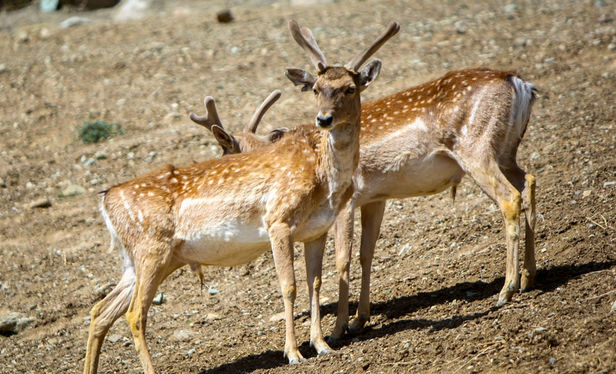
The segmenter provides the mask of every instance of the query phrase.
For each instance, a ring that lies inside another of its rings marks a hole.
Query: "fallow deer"
[[[267,136],[260,136],[256,135],[256,130],[266,111],[280,98],[281,94],[280,90],[275,90],[270,94],[256,110],[251,119],[243,129],[243,131],[235,135],[230,134],[224,127],[218,115],[215,102],[213,98],[208,95],[204,100],[204,105],[206,109],[206,115],[199,116],[192,112],[188,115],[192,121],[210,130],[221,147],[223,151],[223,155],[247,152],[263,147],[279,139],[287,129],[278,129],[272,130]]]
[[[487,195],[497,203],[504,217],[507,254],[505,282],[498,299],[499,306],[509,301],[517,290],[525,291],[532,287],[536,272],[534,249],[535,205],[535,177],[520,168],[516,161],[517,149],[526,130],[535,96],[535,86],[521,79],[516,73],[483,69],[469,69],[450,72],[438,79],[363,105],[361,121],[359,165],[354,176],[354,193],[348,205],[342,210],[335,223],[336,264],[339,276],[339,299],[336,324],[331,339],[340,338],[346,330],[357,333],[369,321],[370,313],[369,291],[371,266],[375,245],[381,226],[386,200],[434,194],[450,188],[454,198],[457,184],[467,173]],[[362,281],[358,309],[350,325],[348,305],[349,285],[349,268],[352,245],[354,208],[361,208],[361,228],[360,260],[362,268]],[[314,79],[295,69],[287,69],[287,77],[304,91],[315,87]],[[519,221],[522,210],[525,214],[525,247],[521,286],[519,276]],[[304,34],[294,31],[296,40]]]
[[[271,247],[283,297],[286,333],[284,353],[292,364],[304,359],[298,349],[294,331],[293,308],[296,291],[293,261],[293,241],[304,241],[311,314],[311,341],[320,355],[331,350],[323,338],[320,324],[319,295],[321,283],[321,264],[326,235],[341,208],[352,194],[352,178],[359,156],[359,124],[361,109],[360,92],[378,76],[377,61],[358,73],[359,67],[390,37],[398,31],[399,26],[393,22],[383,36],[369,48],[355,58],[356,68],[351,70],[319,64],[318,84],[325,90],[317,101],[319,112],[315,122],[319,130],[287,136],[277,142],[248,153],[235,154],[179,168],[170,165],[109,189],[101,195],[101,212],[112,238],[112,243],[119,247],[123,256],[124,272],[118,286],[92,309],[84,373],[96,373],[102,342],[111,325],[125,312],[144,371],[149,374],[155,373],[145,339],[147,312],[158,287],[169,274],[186,264],[197,270],[202,265],[229,266],[248,262]],[[329,88],[343,81],[343,91]]]

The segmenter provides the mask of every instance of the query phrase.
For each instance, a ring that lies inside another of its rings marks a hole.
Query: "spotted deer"
[[[275,90],[269,95],[257,109],[248,123],[244,127],[242,132],[233,135],[225,129],[219,117],[214,99],[208,95],[204,100],[204,105],[206,109],[206,115],[200,116],[191,112],[188,117],[196,123],[210,130],[221,147],[223,151],[223,155],[247,152],[260,148],[276,141],[286,132],[286,129],[275,129],[265,136],[256,135],[256,130],[266,111],[281,97],[281,90]]]
[[[380,62],[371,62],[362,71],[356,71],[383,43],[398,31],[399,26],[393,23],[372,46],[357,56],[356,68],[351,70],[319,64],[318,83],[326,93],[320,96],[317,105],[316,129],[310,132],[297,132],[252,152],[235,154],[183,167],[168,166],[111,188],[101,195],[101,211],[114,245],[119,247],[123,257],[124,272],[118,285],[92,309],[84,373],[96,373],[102,344],[111,325],[125,312],[144,372],[148,374],[155,373],[145,339],[147,312],[158,287],[169,274],[186,265],[200,272],[200,265],[230,266],[249,262],[271,247],[283,297],[286,333],[284,352],[291,364],[304,360],[298,349],[294,329],[293,308],[296,292],[293,258],[293,241],[303,242],[311,311],[310,341],[320,355],[331,350],[323,338],[320,321],[319,298],[323,252],[327,231],[352,193],[352,178],[359,156],[359,125],[361,109],[360,92],[378,76]],[[337,85],[343,81],[345,89],[338,93]]]
[[[361,121],[359,165],[354,176],[354,192],[352,198],[339,215],[335,224],[336,263],[339,276],[339,299],[336,324],[331,339],[340,338],[346,330],[356,334],[370,319],[369,295],[371,263],[383,216],[386,200],[434,194],[450,188],[454,199],[457,186],[464,175],[468,174],[477,184],[499,207],[504,218],[507,253],[505,282],[498,299],[499,307],[509,301],[517,290],[528,290],[533,284],[536,272],[534,249],[535,205],[535,177],[520,168],[516,161],[517,149],[526,130],[535,96],[535,86],[521,79],[516,73],[483,69],[470,69],[450,72],[438,79],[363,105]],[[361,208],[361,228],[360,261],[362,269],[362,279],[359,304],[354,318],[349,325],[349,268],[352,245],[354,212],[355,208]],[[525,214],[525,248],[521,282],[519,278],[519,221],[522,210]],[[287,75],[292,82],[306,90],[314,87],[314,81],[303,77],[292,69],[287,69]]]

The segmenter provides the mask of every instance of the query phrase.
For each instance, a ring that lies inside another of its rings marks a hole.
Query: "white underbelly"
[[[252,225],[233,222],[213,224],[200,229],[193,229],[189,233],[176,235],[176,239],[182,241],[180,252],[180,257],[188,262],[194,262],[207,265],[230,266],[242,264],[252,261],[270,248],[269,236],[267,230],[261,225]]]
[[[315,211],[303,224],[299,226],[294,234],[295,241],[309,241],[319,237],[328,231],[336,218],[334,210],[328,206],[324,206]]]
[[[360,173],[356,180],[356,188],[354,196],[356,206],[360,206],[371,201],[403,198],[428,195],[440,192],[459,182],[464,173],[457,162],[444,155],[438,154],[419,159],[411,159],[406,161],[395,170],[380,170],[368,173]]]

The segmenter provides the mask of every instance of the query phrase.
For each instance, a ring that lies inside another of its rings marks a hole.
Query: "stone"
[[[85,17],[74,16],[66,19],[60,23],[60,27],[63,28],[67,28],[90,23],[91,21],[90,19]]]
[[[614,186],[616,185],[616,181],[608,181],[603,183],[603,187],[607,187]]]
[[[71,184],[62,191],[59,196],[62,197],[67,197],[79,195],[83,194],[87,191],[82,187],[80,186],[75,184]]]
[[[0,74],[8,71],[8,70],[5,64],[0,64]]]
[[[117,334],[113,334],[109,336],[107,338],[108,342],[115,343],[119,341],[123,339],[122,335]]]
[[[153,300],[152,303],[156,305],[161,305],[164,301],[164,295],[161,291],[161,293],[157,294]]]
[[[270,317],[269,320],[271,322],[276,322],[281,321],[285,319],[284,312],[280,312],[280,313],[275,314]]]
[[[464,21],[456,21],[455,24],[456,33],[461,34],[465,34],[467,31],[466,25]]]
[[[229,23],[233,21],[233,17],[231,12],[229,9],[225,9],[220,11],[218,11],[216,16],[219,23]]]
[[[45,13],[49,13],[53,12],[57,10],[59,5],[59,0],[40,0],[39,3],[39,8],[41,12]]]
[[[608,45],[608,49],[612,51],[616,51],[616,43],[611,43]]]
[[[509,4],[503,7],[503,12],[506,13],[512,13],[517,11],[518,9],[518,8],[516,4]]]
[[[119,4],[117,10],[114,14],[113,19],[120,22],[145,18],[153,7],[162,7],[162,0],[122,0]]]
[[[583,190],[582,197],[584,198],[589,197],[591,195],[592,191],[593,190],[585,190],[584,192]]]
[[[21,313],[13,312],[9,311],[0,312],[0,335],[12,335],[16,334],[24,329],[36,319],[29,317]]]
[[[610,313],[616,312],[616,300],[612,305],[610,309]]]
[[[220,320],[222,318],[219,314],[213,313],[209,313],[205,316],[205,320],[210,321]]]
[[[32,209],[39,208],[48,208],[52,206],[52,205],[51,201],[47,198],[41,198],[36,200],[35,200],[28,205],[28,208]]]
[[[173,338],[174,340],[183,342],[191,340],[197,333],[194,332],[189,330],[175,330],[173,334]]]
[[[99,160],[103,159],[107,159],[108,156],[107,155],[104,151],[97,151],[94,156],[95,159]]]

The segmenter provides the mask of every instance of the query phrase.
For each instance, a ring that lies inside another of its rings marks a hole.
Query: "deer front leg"
[[[283,223],[275,223],[268,229],[270,238],[273,256],[283,298],[285,313],[285,327],[286,331],[284,353],[287,357],[290,364],[295,364],[305,360],[298,349],[297,344],[294,327],[294,315],[293,311],[296,294],[296,286],[293,263],[293,243],[289,226]]]
[[[360,261],[362,269],[362,279],[359,303],[357,312],[349,327],[349,332],[353,334],[360,332],[363,328],[370,318],[370,286],[371,268],[376,242],[378,238],[385,208],[385,201],[379,201],[361,206],[361,221],[362,231],[360,249]]]
[[[319,355],[330,353],[331,349],[324,339],[321,327],[320,306],[320,295],[323,253],[327,234],[324,235],[313,241],[305,243],[305,256],[307,280],[311,311],[311,319],[310,342],[314,347]]]
[[[349,275],[353,238],[354,210],[350,201],[340,212],[335,223],[335,241],[336,265],[338,276],[339,290],[339,294],[336,323],[333,332],[329,338],[330,343],[342,338],[348,326],[349,318]]]

